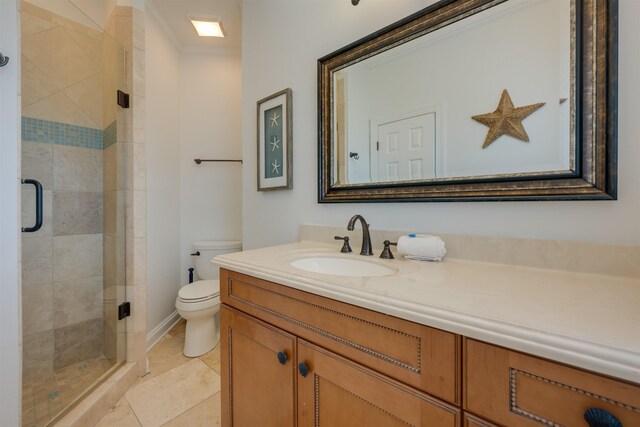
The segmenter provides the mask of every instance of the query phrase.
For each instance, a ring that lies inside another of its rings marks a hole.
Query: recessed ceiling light
[[[197,32],[199,36],[204,37],[225,37],[225,35],[221,20],[213,18],[199,18],[189,17]]]

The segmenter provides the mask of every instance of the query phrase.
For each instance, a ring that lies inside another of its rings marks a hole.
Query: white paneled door
[[[377,181],[397,181],[427,179],[436,177],[435,159],[436,123],[436,113],[430,113],[380,124],[377,128],[378,137],[374,147],[377,153]],[[376,167],[374,163],[372,170]]]

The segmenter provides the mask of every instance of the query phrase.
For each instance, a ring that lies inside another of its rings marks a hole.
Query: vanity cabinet
[[[615,416],[624,427],[640,426],[640,387],[542,359],[474,340],[465,338],[464,345],[465,362],[464,371],[464,409],[501,425],[538,427],[542,424],[552,426],[588,426],[583,415],[588,408],[599,408]]]
[[[366,426],[427,425],[437,427],[458,427],[461,422],[459,378],[461,341],[459,336],[252,277],[221,269],[221,326],[222,420],[224,426]]]
[[[224,426],[324,426],[329,427],[386,426],[475,427],[533,427],[542,425],[589,427],[583,416],[588,408],[599,408],[612,414],[626,427],[640,426],[640,386],[489,344],[229,270],[221,269],[221,301],[222,422]]]

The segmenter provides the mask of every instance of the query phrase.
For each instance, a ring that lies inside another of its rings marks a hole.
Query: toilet
[[[216,346],[219,340],[219,317],[220,299],[219,268],[210,261],[216,256],[225,253],[237,252],[241,250],[241,241],[195,241],[193,245],[196,273],[200,279],[181,288],[176,299],[176,308],[179,315],[186,320],[185,340],[183,354],[188,357],[197,357],[210,351]]]

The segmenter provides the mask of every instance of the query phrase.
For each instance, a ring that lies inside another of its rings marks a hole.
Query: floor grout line
[[[151,427],[142,423],[141,415],[137,413],[127,396],[128,391],[133,389],[138,386],[170,373],[195,359],[200,360],[196,365],[203,364],[206,368],[207,375],[214,374],[220,379],[220,374],[213,366],[217,366],[219,357],[214,352],[219,352],[219,344],[207,353],[198,357],[188,358],[183,355],[182,350],[184,343],[184,330],[185,322],[181,320],[159,340],[147,354],[151,368],[151,372],[143,377],[138,378],[136,382],[127,392],[123,397],[134,417],[130,419],[132,422],[134,418],[140,427]],[[215,396],[220,396],[220,390],[199,400],[189,407],[174,415],[168,420],[163,422],[162,426],[166,426],[178,418],[193,410],[204,402]],[[213,412],[214,419],[211,420],[213,424],[219,417],[218,409]],[[154,364],[156,364],[156,371],[167,368],[171,368],[156,374],[154,372]],[[208,404],[201,410],[197,411],[195,417],[198,413],[202,414],[202,410],[210,409]],[[114,404],[110,412],[116,408]],[[209,365],[203,358],[213,365]],[[140,411],[144,408],[138,408]],[[106,424],[116,426],[112,424]]]

